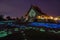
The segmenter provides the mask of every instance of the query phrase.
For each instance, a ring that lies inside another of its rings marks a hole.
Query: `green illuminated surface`
[[[53,30],[49,30],[49,32],[54,32],[55,34],[55,31]]]
[[[31,17],[35,17],[36,13],[32,8],[29,13],[30,18]]]
[[[54,30],[49,30],[49,32],[58,33],[60,33],[60,31],[57,31],[57,32]]]
[[[6,37],[8,34],[12,34],[11,30],[10,32],[9,30],[7,35],[7,32],[5,31],[0,31],[0,37]],[[24,28],[28,30],[33,28],[33,30],[38,30],[42,32],[44,32],[46,31],[42,28],[38,29],[40,28],[32,27],[26,27]],[[60,31],[57,31],[57,32],[54,30],[48,30],[48,32],[52,32],[58,34],[56,33],[60,33]],[[19,29],[17,28],[15,28],[14,31],[19,31]],[[23,35],[25,35],[24,33]]]
[[[57,32],[60,33],[60,31]]]
[[[7,32],[3,31],[0,31],[0,37],[4,37],[8,35]]]
[[[46,31],[42,28],[40,28],[40,31],[44,32]]]
[[[56,32],[53,33],[60,33],[60,31]]]

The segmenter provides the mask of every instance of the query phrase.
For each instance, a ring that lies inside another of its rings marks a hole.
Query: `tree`
[[[13,19],[9,16],[5,17],[8,19],[6,20],[11,20]]]

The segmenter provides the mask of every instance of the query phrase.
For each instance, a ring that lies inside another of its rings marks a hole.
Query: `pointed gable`
[[[42,12],[39,7],[35,6],[32,5],[29,10],[25,16],[32,16],[39,15],[43,15],[48,16],[48,15]]]

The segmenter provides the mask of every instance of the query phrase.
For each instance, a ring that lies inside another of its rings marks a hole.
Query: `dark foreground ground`
[[[22,30],[18,32],[13,32],[13,34],[11,34],[3,38],[0,38],[0,40],[60,40],[60,34],[49,33],[47,32],[43,32],[31,30],[24,30],[22,33]]]

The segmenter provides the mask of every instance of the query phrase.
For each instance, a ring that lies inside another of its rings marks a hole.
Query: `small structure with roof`
[[[30,22],[39,21],[37,22],[43,21],[47,21],[47,19],[53,19],[53,17],[52,16],[48,16],[47,14],[42,12],[38,6],[34,6],[32,5],[24,17],[25,19],[25,21]]]

